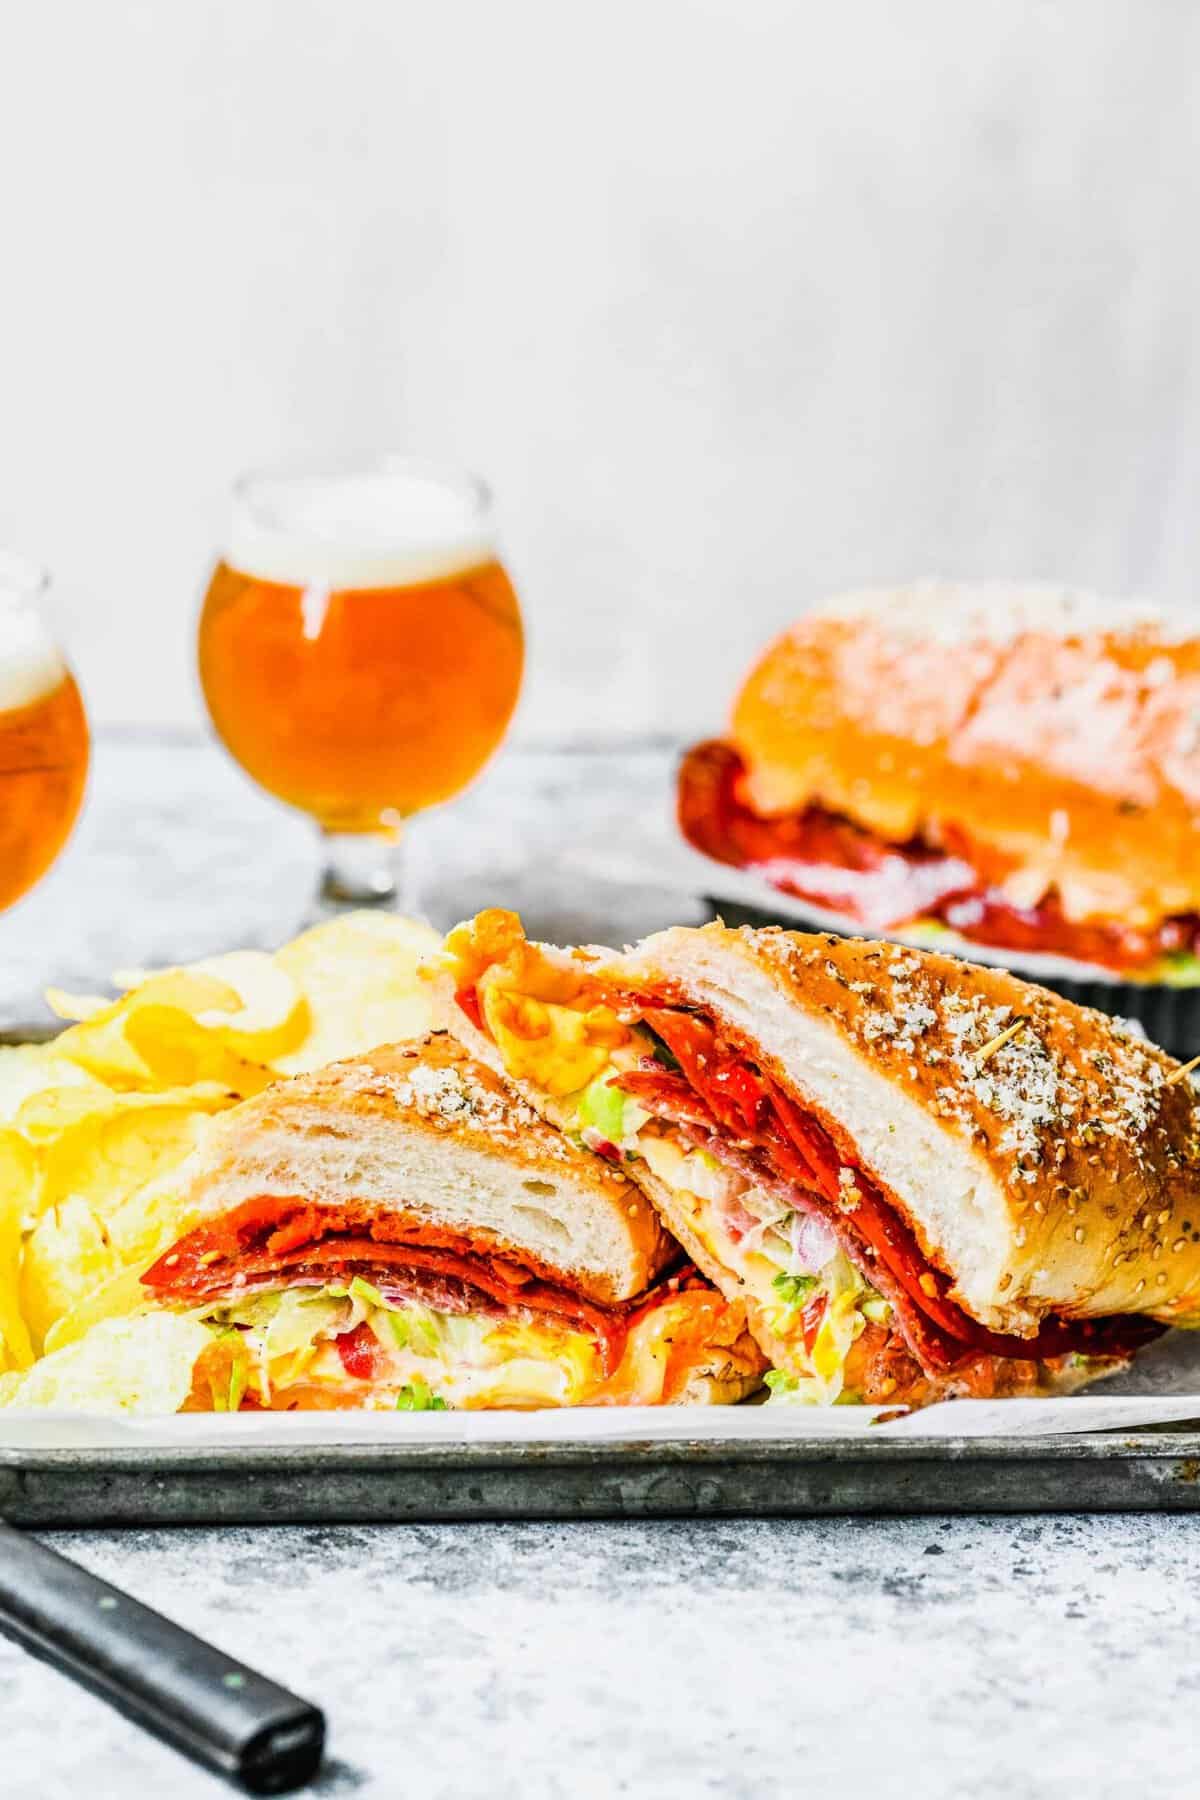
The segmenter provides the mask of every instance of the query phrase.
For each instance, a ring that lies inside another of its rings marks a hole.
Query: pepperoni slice
[[[873,931],[885,931],[918,918],[937,918],[967,940],[1007,949],[1061,955],[1116,970],[1136,969],[1178,950],[1200,954],[1200,915],[1177,915],[1149,931],[1112,922],[1080,924],[1066,918],[1055,894],[1032,907],[1019,907],[979,872],[971,844],[955,842],[944,851],[919,842],[887,843],[847,818],[815,806],[782,818],[760,818],[739,797],[745,768],[734,746],[714,739],[688,750],[679,769],[677,819],[686,841],[718,863],[756,871],[776,889],[838,912]]]
[[[246,1201],[218,1220],[187,1233],[141,1277],[144,1285],[165,1298],[192,1303],[267,1286],[348,1280],[357,1272],[386,1287],[389,1276],[403,1288],[405,1277],[433,1276],[454,1281],[486,1303],[543,1314],[591,1332],[597,1341],[606,1375],[619,1363],[627,1331],[626,1308],[600,1306],[541,1279],[528,1269],[496,1255],[485,1239],[473,1241],[395,1213],[380,1218],[368,1207],[313,1206],[302,1201],[262,1197]]]
[[[841,1175],[846,1162],[821,1122],[802,1108],[736,1050],[722,1041],[709,1018],[671,1008],[645,1007],[642,1016],[678,1060],[683,1075],[637,1071],[617,1077],[612,1084],[654,1104],[656,1099],[674,1117],[706,1125],[718,1150],[725,1139],[733,1139],[739,1164],[757,1165],[765,1181],[790,1183],[829,1224],[846,1254],[893,1306],[902,1334],[927,1373],[944,1372],[981,1353],[1034,1361],[1068,1353],[1122,1354],[1161,1334],[1163,1327],[1152,1320],[1130,1315],[1093,1320],[1048,1319],[1034,1338],[991,1333],[945,1295],[947,1278],[929,1264],[914,1234],[876,1184],[856,1168],[853,1193],[841,1191]]]

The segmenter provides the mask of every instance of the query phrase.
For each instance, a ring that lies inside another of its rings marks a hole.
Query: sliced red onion
[[[838,1239],[828,1224],[814,1213],[797,1211],[793,1215],[790,1228],[790,1238],[797,1265],[802,1272],[818,1274],[836,1254],[839,1247]]]

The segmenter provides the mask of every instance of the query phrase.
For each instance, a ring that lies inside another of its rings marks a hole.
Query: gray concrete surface
[[[445,1526],[55,1534],[52,1543],[327,1707],[331,1727],[330,1764],[312,1794],[369,1800],[600,1795],[782,1797],[810,1794],[988,1800],[1120,1799],[1161,1789],[1194,1792],[1200,1624],[1200,1531],[1190,1518],[1083,1518]],[[59,1676],[0,1642],[3,1793],[57,1800],[168,1796],[173,1800],[214,1800],[224,1786],[142,1735]]]
[[[314,1794],[364,1799],[602,1795],[784,1797],[812,1794],[936,1800],[1120,1800],[1160,1789],[1194,1791],[1200,1666],[1200,1523],[1189,1517],[430,1526],[55,1533],[56,1546],[325,1706],[331,1723],[331,1760]],[[35,1017],[46,980],[84,987],[115,967],[286,937],[306,911],[315,861],[306,825],[263,801],[209,745],[132,735],[101,738],[88,817],[65,862],[34,899],[0,919],[0,1024]],[[439,906],[458,912],[491,898],[521,903],[537,930],[620,939],[687,912],[661,893],[587,893],[551,867],[554,849],[658,804],[672,755],[662,744],[619,754],[524,752],[507,755],[464,803],[422,828]],[[18,1800],[199,1800],[227,1791],[50,1670],[0,1640],[0,1795]]]

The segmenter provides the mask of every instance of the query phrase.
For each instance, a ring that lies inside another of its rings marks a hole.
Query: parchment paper
[[[604,1444],[621,1441],[688,1443],[716,1439],[774,1442],[808,1438],[903,1437],[918,1439],[993,1437],[1025,1438],[1100,1431],[1127,1432],[1153,1424],[1200,1423],[1200,1333],[1174,1332],[1142,1352],[1130,1371],[1085,1393],[1055,1400],[949,1401],[897,1418],[893,1409],[860,1406],[814,1407],[745,1404],[727,1407],[569,1409],[537,1412],[325,1413],[198,1415],[139,1418],[56,1411],[0,1412],[0,1449],[265,1445],[495,1442]]]

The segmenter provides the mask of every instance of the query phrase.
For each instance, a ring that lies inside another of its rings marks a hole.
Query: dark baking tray
[[[506,1443],[208,1448],[0,1450],[0,1517],[34,1527],[680,1517],[863,1515],[1200,1510],[1200,1434],[1189,1429],[1035,1439],[839,1440],[649,1442],[636,1440],[581,1444]]]

